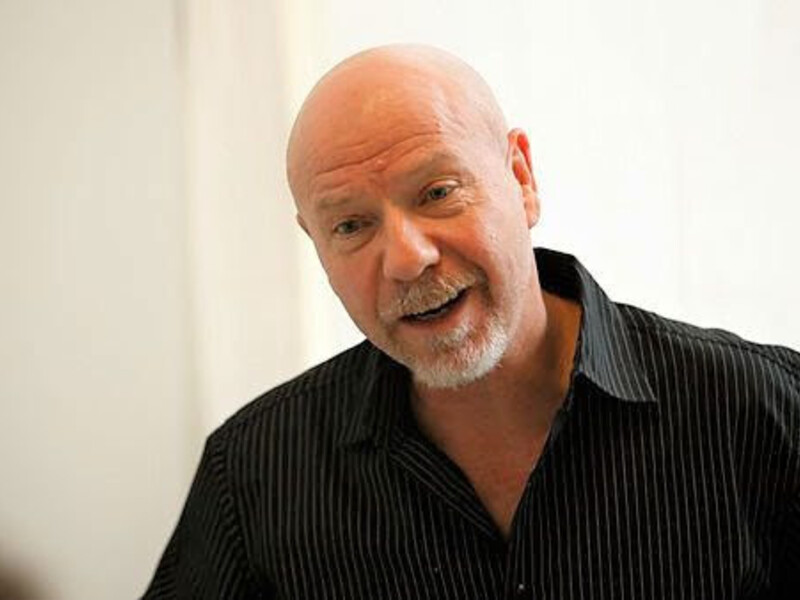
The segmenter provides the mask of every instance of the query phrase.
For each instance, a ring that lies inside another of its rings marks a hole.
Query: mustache
[[[485,282],[486,278],[482,273],[475,271],[467,271],[457,274],[435,274],[431,272],[424,273],[415,281],[407,285],[390,301],[379,312],[381,319],[387,322],[391,322],[408,315],[425,312],[436,308],[453,299],[465,289]]]

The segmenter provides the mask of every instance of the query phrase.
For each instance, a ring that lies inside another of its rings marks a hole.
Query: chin
[[[497,368],[508,346],[509,339],[504,329],[495,323],[478,339],[472,339],[468,332],[456,331],[444,338],[437,337],[432,340],[427,360],[418,356],[405,361],[401,360],[412,372],[415,382],[432,389],[454,389],[466,386],[480,380]]]

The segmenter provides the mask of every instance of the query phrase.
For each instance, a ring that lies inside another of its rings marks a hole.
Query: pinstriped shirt
[[[209,437],[185,506],[145,598],[404,599],[469,600],[512,599],[800,599],[800,355],[782,347],[753,344],[725,331],[702,329],[611,301],[580,263],[571,256],[537,248],[536,257],[543,289],[581,303],[584,312],[570,390],[519,502],[508,539],[503,538],[463,472],[419,432],[409,406],[409,373],[366,341],[251,402]]]

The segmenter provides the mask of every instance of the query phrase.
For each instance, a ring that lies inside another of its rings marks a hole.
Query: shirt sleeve
[[[210,600],[259,598],[265,600],[272,597],[264,590],[259,590],[247,561],[241,530],[226,475],[226,439],[217,432],[209,438],[176,529],[171,537],[158,565],[153,579],[142,600],[176,600],[181,599]]]
[[[800,587],[800,497],[796,497],[789,511],[782,529],[785,541],[782,565],[783,575],[780,579],[781,598],[791,599],[796,598]]]
[[[779,543],[776,570],[777,598],[789,600],[797,599],[800,588],[800,354],[786,351],[791,367],[789,371],[791,377],[787,386],[788,406],[781,426],[785,445],[788,449],[787,467],[782,482],[788,491],[787,503],[777,526]]]

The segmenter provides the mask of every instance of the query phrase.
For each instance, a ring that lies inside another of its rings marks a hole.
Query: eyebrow
[[[351,196],[334,197],[332,196],[326,196],[314,202],[315,209],[321,213],[329,213],[334,211],[352,200]]]
[[[461,161],[452,153],[441,151],[436,151],[431,154],[427,155],[423,158],[411,163],[411,167],[409,169],[409,173],[414,174],[424,173],[427,170],[432,170],[443,164],[449,165],[456,164],[460,164]]]

